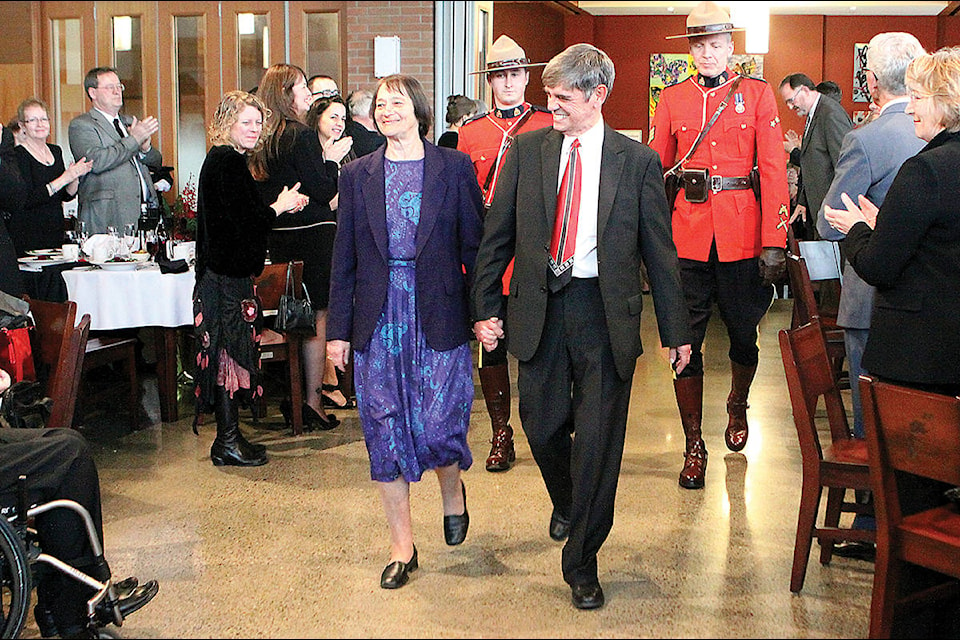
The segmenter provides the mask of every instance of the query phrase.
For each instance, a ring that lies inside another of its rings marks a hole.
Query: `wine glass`
[[[149,229],[144,232],[145,236],[146,248],[150,256],[150,261],[155,263],[159,245],[158,238],[155,230]]]
[[[86,255],[84,248],[86,242],[89,236],[89,227],[87,223],[78,219],[75,221],[75,227],[74,232],[76,236],[76,240],[80,246],[81,254]]]
[[[107,226],[107,234],[110,240],[109,247],[110,247],[109,252],[111,259],[114,257],[124,257],[123,254],[125,246],[121,238],[119,229],[115,226]]]
[[[127,257],[131,255],[137,242],[137,225],[134,223],[128,223],[124,225],[123,232],[123,240]]]

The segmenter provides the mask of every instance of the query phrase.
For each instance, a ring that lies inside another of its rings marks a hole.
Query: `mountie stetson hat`
[[[736,29],[730,19],[729,14],[714,2],[706,1],[697,5],[688,16],[686,23],[686,33],[681,35],[667,36],[666,39],[687,38],[739,31],[743,31],[742,27]]]
[[[531,63],[522,48],[512,39],[506,35],[501,35],[493,44],[487,56],[486,69],[470,72],[472,74],[480,74],[512,69],[524,68],[547,65],[544,63]]]

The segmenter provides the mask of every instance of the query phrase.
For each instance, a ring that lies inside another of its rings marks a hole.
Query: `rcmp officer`
[[[700,2],[688,16],[686,33],[672,38],[687,37],[698,74],[663,90],[654,117],[650,145],[660,156],[666,172],[682,176],[681,187],[673,205],[672,230],[680,261],[681,277],[695,335],[690,363],[675,380],[675,391],[686,441],[684,465],[678,481],[682,488],[703,488],[708,454],[701,435],[703,379],[702,345],[713,306],[717,305],[729,336],[732,379],[727,403],[728,423],[724,439],[729,450],[740,451],[747,442],[746,400],[758,363],[757,326],[772,301],[774,283],[783,275],[789,199],[781,129],[774,92],[765,81],[736,75],[727,65],[734,49],[732,34],[735,30],[726,12],[713,2]],[[710,121],[723,101],[727,106],[710,126]],[[709,126],[707,133],[698,140],[699,133]]]
[[[525,90],[529,80],[529,67],[542,66],[546,63],[530,63],[523,49],[507,35],[501,35],[491,47],[485,69],[473,73],[484,74],[493,94],[493,109],[489,112],[466,121],[460,128],[457,149],[470,155],[484,198],[484,209],[488,209],[492,200],[501,163],[507,149],[517,133],[535,130],[553,125],[552,115],[545,109],[525,102]],[[486,464],[487,471],[507,471],[515,459],[512,429],[509,424],[511,406],[510,383],[505,343],[502,340],[495,351],[487,352],[479,346],[479,376],[486,406],[491,418],[493,432],[492,445]],[[504,276],[503,294],[507,296],[512,263]]]

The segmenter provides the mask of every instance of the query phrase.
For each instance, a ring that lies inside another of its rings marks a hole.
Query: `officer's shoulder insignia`
[[[461,127],[466,125],[477,120],[483,119],[483,118],[488,114],[485,113],[481,114],[475,115],[464,121],[464,122],[461,126]]]
[[[779,116],[775,116],[770,122],[771,129],[772,128],[777,126],[780,124],[780,120]]]

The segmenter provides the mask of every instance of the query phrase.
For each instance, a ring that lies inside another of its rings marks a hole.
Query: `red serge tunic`
[[[712,242],[716,240],[718,258],[722,263],[757,257],[763,247],[784,247],[786,242],[786,221],[789,217],[789,197],[786,176],[786,157],[777,106],[772,90],[764,80],[745,77],[729,99],[727,107],[710,129],[693,154],[684,164],[687,169],[709,169],[710,176],[733,177],[747,176],[756,162],[761,176],[761,204],[757,202],[752,189],[711,192],[706,202],[698,204],[688,203],[681,193],[677,196],[672,218],[673,237],[680,258],[707,262]],[[665,172],[685,155],[728,92],[737,75],[728,69],[729,80],[714,89],[700,86],[694,77],[664,89],[655,113],[650,145],[660,156]]]

